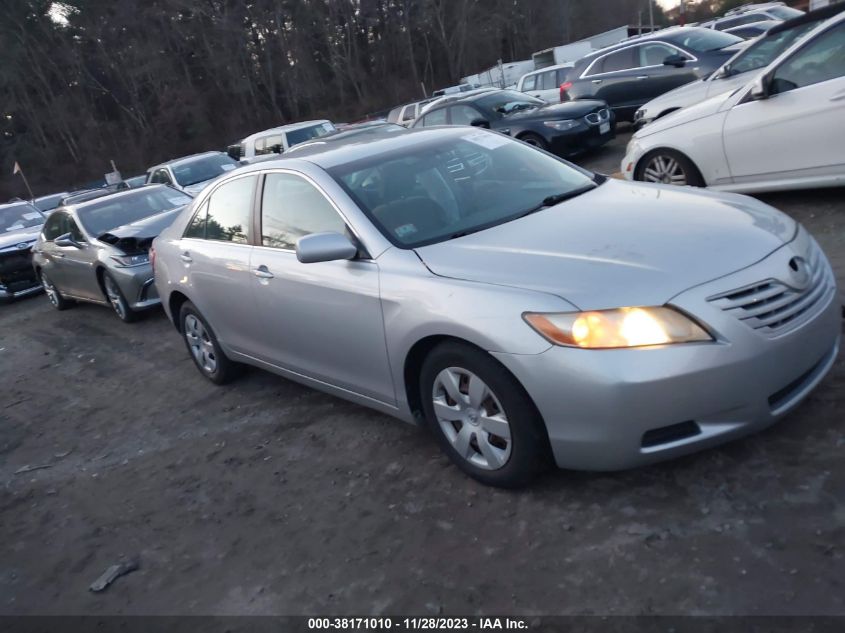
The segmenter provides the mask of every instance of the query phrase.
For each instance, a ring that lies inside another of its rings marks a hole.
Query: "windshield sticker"
[[[396,228],[394,231],[398,237],[403,238],[417,233],[417,228],[412,224],[406,224]]]
[[[5,230],[8,232],[24,228],[23,224],[17,223],[15,224],[10,226]]]
[[[226,164],[224,164],[220,167],[225,171],[227,171],[232,170],[236,168],[236,165]]]
[[[497,133],[485,132],[476,132],[465,135],[463,139],[490,150],[496,149],[505,145],[509,142],[508,138]]]
[[[41,217],[41,214],[37,212],[29,212],[23,214],[23,218],[26,220],[30,220],[37,219]]]
[[[330,123],[323,123],[322,126],[327,132],[331,132],[335,129],[333,125]]]

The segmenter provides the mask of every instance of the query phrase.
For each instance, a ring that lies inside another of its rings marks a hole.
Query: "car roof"
[[[142,191],[153,189],[170,188],[174,194],[189,195],[161,184],[151,184],[141,187],[124,189],[116,191],[111,191],[104,195],[64,206],[63,208],[73,210],[83,209],[95,203],[101,202],[103,198],[108,197],[111,199],[120,199],[129,196],[137,195]]]
[[[548,71],[568,68],[572,68],[576,62],[564,62],[566,63],[557,64],[540,68],[530,71],[526,72],[522,77],[536,73],[540,73]]]
[[[637,44],[654,40],[664,40],[674,44],[674,38],[679,34],[692,30],[709,32],[713,30],[700,27],[688,26],[673,26],[646,34],[634,36],[625,40],[590,53],[579,59],[575,64],[578,65],[595,60],[597,58],[615,50],[620,49]]]
[[[434,141],[460,138],[470,134],[499,134],[474,128],[459,126],[443,126],[445,127],[408,129],[403,133],[388,135],[352,137],[344,141],[304,147],[297,151],[280,155],[276,159],[254,164],[250,164],[238,169],[237,173],[244,173],[289,165],[295,162],[306,161],[326,170],[365,158],[370,158],[400,150],[405,150],[428,144]]]
[[[31,202],[22,200],[23,201],[18,201],[0,204],[0,212],[2,212],[12,208],[22,207],[30,207],[35,210],[39,210]]]
[[[169,160],[150,167],[147,170],[148,174],[151,171],[164,167],[177,165],[191,162],[203,158],[218,155],[227,155],[223,152],[217,151],[209,151],[190,155]]]
[[[293,131],[326,123],[331,123],[331,121],[324,119],[299,122],[278,126],[254,133],[242,139],[239,143],[247,143],[268,134]]]
[[[355,142],[359,143],[364,140],[386,136],[400,135],[408,132],[408,128],[400,125],[388,122],[375,124],[367,123],[355,125],[297,145],[288,150],[286,154],[295,152],[298,156],[307,149],[313,146],[333,145],[339,143]]]
[[[831,18],[841,13],[845,12],[845,3],[838,3],[808,12],[803,15],[782,22],[768,31],[766,36],[770,36],[803,24],[823,21]]]

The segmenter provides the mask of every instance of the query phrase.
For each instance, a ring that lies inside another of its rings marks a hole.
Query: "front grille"
[[[831,288],[827,266],[819,248],[813,245],[806,265],[810,276],[809,283],[802,289],[796,289],[778,280],[770,279],[708,298],[709,302],[756,330],[770,334],[778,334],[798,325],[818,312],[824,305],[823,299],[827,296]]]
[[[37,279],[32,264],[32,255],[29,249],[22,250],[8,251],[0,254],[0,285],[4,286],[8,292],[18,292],[29,288],[37,284]]]
[[[588,123],[592,125],[597,125],[608,121],[610,117],[610,111],[608,108],[604,108],[604,109],[588,114],[585,118]]]

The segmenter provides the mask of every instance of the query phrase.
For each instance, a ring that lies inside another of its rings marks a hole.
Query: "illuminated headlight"
[[[131,267],[138,266],[149,263],[149,254],[147,253],[128,256],[111,256],[111,259],[118,263],[121,267]]]
[[[690,318],[675,310],[665,307],[626,307],[610,310],[567,313],[527,313],[522,316],[530,326],[551,342],[558,345],[593,349],[626,348],[714,340],[707,332]]]
[[[578,122],[574,120],[561,120],[559,121],[545,121],[544,124],[546,126],[559,131],[566,131],[577,127]]]

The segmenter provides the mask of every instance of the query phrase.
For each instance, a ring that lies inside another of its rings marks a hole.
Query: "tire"
[[[64,298],[58,289],[44,272],[42,270],[39,274],[42,286],[51,304],[57,310],[61,311],[70,307],[70,301]]]
[[[516,488],[526,485],[551,464],[551,454],[542,419],[530,398],[518,381],[502,366],[485,352],[466,344],[450,342],[435,347],[424,360],[420,373],[420,391],[426,422],[451,460],[463,471],[483,484],[505,488]],[[449,392],[455,389],[459,392],[454,399]]]
[[[185,301],[181,307],[179,317],[180,330],[189,353],[200,373],[212,382],[219,385],[225,384],[237,378],[242,372],[242,365],[228,359],[219,344],[213,331],[195,306],[189,301]]]
[[[104,295],[118,317],[125,323],[130,323],[138,320],[138,313],[131,309],[119,286],[112,276],[107,272],[103,272],[102,277],[102,283]]]
[[[536,134],[531,133],[527,133],[518,139],[540,149],[547,151],[549,150],[549,145],[544,138]]]
[[[692,161],[681,153],[670,149],[657,149],[647,154],[640,160],[635,173],[635,179],[639,181],[684,186],[704,187],[705,183],[698,169]]]

